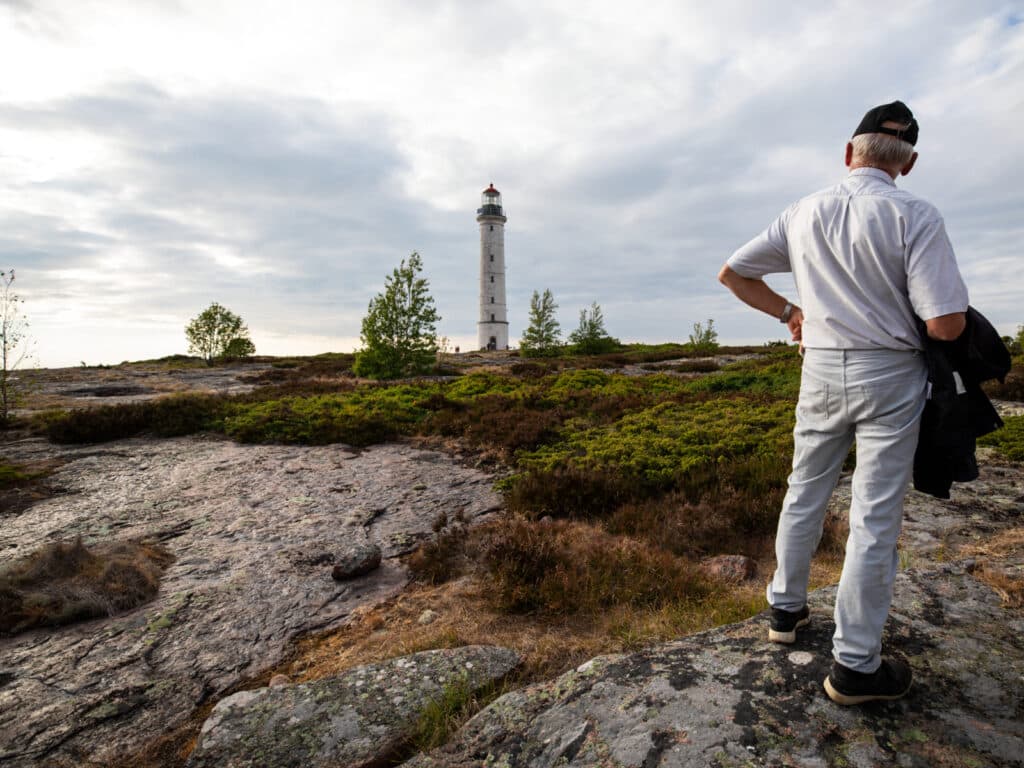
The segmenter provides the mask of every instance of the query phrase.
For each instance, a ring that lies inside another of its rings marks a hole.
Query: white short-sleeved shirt
[[[898,189],[888,173],[875,168],[857,168],[842,183],[808,196],[790,206],[763,232],[734,253],[726,264],[742,277],[760,278],[769,273],[792,272],[804,317],[802,332],[804,346],[815,348],[852,349],[924,349],[914,315],[924,320],[967,310],[968,295],[940,214],[934,206],[906,191]]]

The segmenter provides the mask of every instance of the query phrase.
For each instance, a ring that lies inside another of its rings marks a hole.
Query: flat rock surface
[[[147,537],[162,540],[177,559],[166,571],[157,599],[135,611],[112,618],[0,639],[0,766],[105,764],[186,720],[200,702],[279,663],[295,636],[340,625],[356,606],[392,596],[406,584],[406,572],[394,558],[416,547],[440,512],[476,520],[500,507],[491,477],[440,454],[396,443],[356,452],[340,445],[321,447],[244,446],[223,440],[194,437],[165,440],[135,439],[93,446],[60,447],[33,438],[3,445],[3,455],[14,463],[63,462],[46,481],[58,494],[19,513],[0,515],[0,566],[51,541],[81,536],[87,541]],[[335,556],[363,538],[381,546],[382,567],[352,581],[338,582],[330,578]]]
[[[29,381],[26,408],[15,413],[27,413],[31,410],[56,407],[72,409],[143,401],[166,395],[187,392],[213,392],[225,394],[235,394],[249,391],[256,387],[253,377],[272,367],[269,363],[251,361],[232,364],[220,364],[213,366],[196,365],[176,368],[163,364],[136,364],[119,366],[40,369],[23,373]]]
[[[468,646],[456,649],[428,651],[353,669],[341,675],[308,683],[239,692],[220,701],[205,722],[196,747],[188,761],[189,768],[240,768],[261,765],[277,768],[360,767],[382,765],[414,736],[420,714],[431,701],[440,701],[446,688],[475,692],[506,677],[520,662],[518,654],[508,649],[484,646]]]

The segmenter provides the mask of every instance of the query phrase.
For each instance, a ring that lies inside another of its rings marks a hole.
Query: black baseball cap
[[[917,143],[919,126],[910,109],[902,102],[897,100],[891,103],[875,107],[867,112],[854,132],[853,136],[870,133],[882,133],[896,137],[913,145]],[[908,125],[906,129],[899,129],[883,127],[883,123],[891,121],[903,125]]]

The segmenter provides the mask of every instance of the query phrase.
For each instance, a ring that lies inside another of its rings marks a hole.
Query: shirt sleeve
[[[760,234],[733,253],[726,263],[734,271],[742,277],[758,279],[768,274],[792,271],[786,233],[786,222],[789,211],[787,210],[774,221]]]
[[[959,270],[953,249],[946,232],[942,217],[936,212],[927,217],[921,227],[907,239],[907,284],[910,301],[917,316],[924,321],[944,315],[967,311],[968,305],[968,292]]]

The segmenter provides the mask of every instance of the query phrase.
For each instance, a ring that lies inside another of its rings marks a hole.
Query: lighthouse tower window
[[[492,313],[490,317],[492,323],[493,322],[495,321],[495,314]]]
[[[490,303],[495,303],[495,298],[496,297],[492,296],[490,298]]]
[[[494,260],[494,256],[495,255],[491,254],[489,256],[491,262],[495,261]]]
[[[489,231],[493,231],[493,225],[489,225]]]
[[[490,277],[490,282],[493,283],[494,283],[494,277],[492,274]]]

